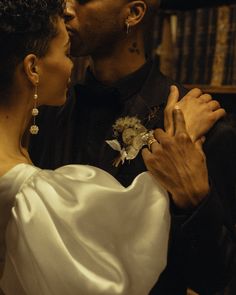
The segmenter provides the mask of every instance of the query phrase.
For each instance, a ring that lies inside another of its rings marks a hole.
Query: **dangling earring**
[[[30,133],[33,135],[37,135],[39,131],[39,127],[36,124],[36,117],[39,113],[39,111],[37,107],[38,91],[38,85],[37,83],[35,87],[34,98],[33,96],[34,101],[34,105],[32,111],[33,120],[33,124],[30,128]]]
[[[128,20],[126,20],[126,34],[128,35],[130,31],[130,25]]]

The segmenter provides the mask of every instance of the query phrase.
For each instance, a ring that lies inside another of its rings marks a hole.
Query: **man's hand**
[[[205,156],[202,150],[202,141],[201,139],[193,143],[187,132],[182,111],[179,109],[175,109],[173,113],[173,118],[174,134],[171,135],[161,129],[156,129],[154,135],[157,141],[151,145],[151,151],[144,149],[142,153],[145,164],[147,168],[158,181],[172,196],[173,200],[177,207],[184,209],[195,207],[206,197],[209,191],[208,173],[207,169]]]
[[[185,122],[188,133],[192,140],[194,141],[200,138],[207,133],[212,126],[222,117],[226,114],[225,110],[221,107],[218,101],[212,99],[212,97],[208,94],[202,94],[201,90],[197,88],[190,90],[179,102],[179,92],[177,86],[171,86],[170,94],[169,95],[167,105],[165,109],[165,129],[168,134],[173,135],[173,118],[172,120],[173,113],[173,109],[177,106],[181,109],[184,115]]]

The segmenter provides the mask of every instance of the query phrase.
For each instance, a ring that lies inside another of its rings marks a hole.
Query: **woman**
[[[1,257],[3,273],[0,286],[5,294],[20,295],[79,294],[83,295],[108,294],[146,295],[166,265],[169,224],[168,201],[166,192],[160,187],[145,173],[139,176],[128,189],[124,189],[113,177],[98,169],[85,166],[69,166],[60,168],[54,172],[41,170],[33,166],[26,150],[21,143],[23,134],[28,127],[32,114],[34,118],[30,128],[31,133],[37,133],[37,105],[62,105],[66,99],[66,91],[69,84],[72,65],[69,55],[70,43],[62,17],[63,9],[62,0],[0,0],[0,43],[5,45],[0,48],[0,128],[1,140],[0,144],[1,238]],[[150,224],[156,224],[154,232]],[[150,197],[146,197],[147,189]],[[7,252],[5,252],[5,236]]]

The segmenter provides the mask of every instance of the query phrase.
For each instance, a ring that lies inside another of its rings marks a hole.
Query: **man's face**
[[[71,38],[71,53],[73,56],[98,55],[105,55],[112,51],[116,45],[125,35],[125,8],[126,0],[67,0],[66,5],[65,18],[68,31]]]

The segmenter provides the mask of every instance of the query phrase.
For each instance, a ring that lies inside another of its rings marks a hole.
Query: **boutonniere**
[[[127,160],[132,160],[136,157],[143,146],[148,145],[148,143],[153,136],[153,131],[149,131],[142,125],[140,120],[136,117],[130,117],[126,116],[128,117],[119,118],[112,127],[113,127],[113,132],[115,139],[111,140],[106,140],[106,142],[110,147],[119,152],[119,156],[114,160],[113,165],[117,168],[121,162],[123,164]]]

